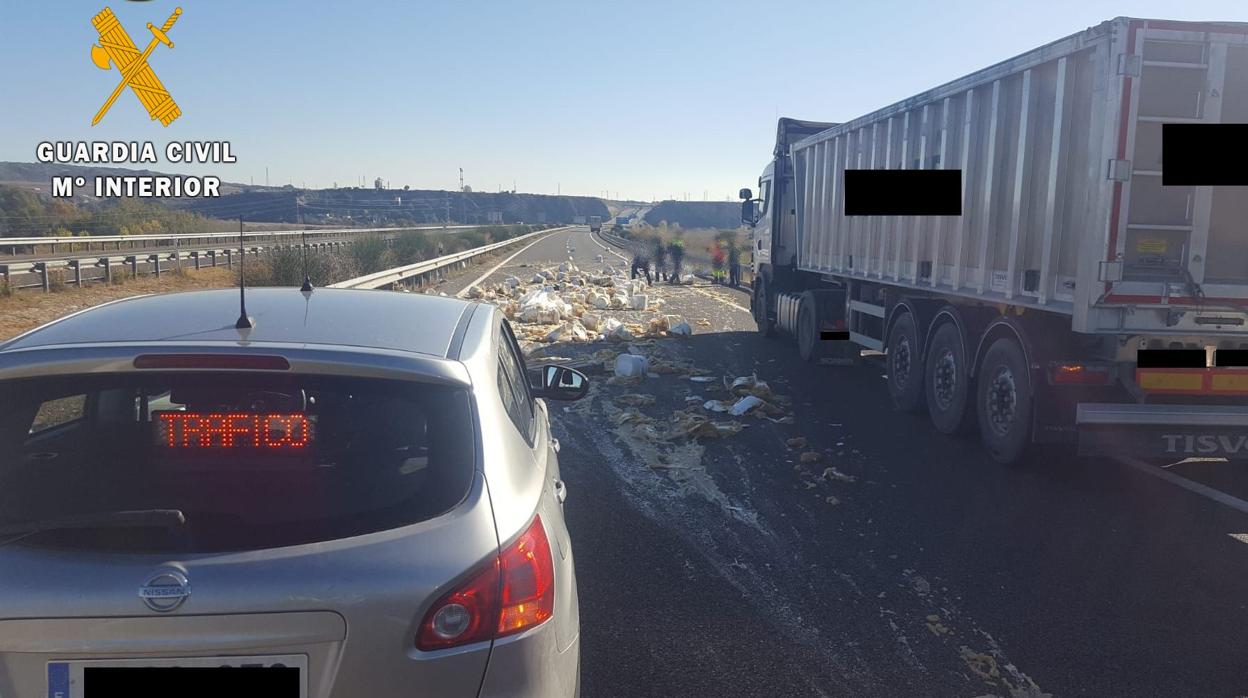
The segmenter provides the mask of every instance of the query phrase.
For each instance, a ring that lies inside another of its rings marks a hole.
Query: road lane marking
[[[594,243],[605,251],[615,255],[623,261],[627,262],[629,260],[625,256],[615,251],[614,249],[607,246],[597,240],[591,232],[590,238]]]
[[[700,294],[718,301],[747,314],[752,314],[751,310],[719,296],[714,294],[709,293],[700,289],[691,287],[693,291]]]
[[[478,285],[500,268],[508,263],[517,256],[524,252],[535,244],[549,239],[549,235],[539,238],[528,244],[493,267],[456,294],[456,298],[464,298],[469,288]]]
[[[1177,486],[1241,512],[1248,514],[1248,501],[1236,497],[1208,486],[1183,477],[1130,456],[1117,457],[1119,462],[1144,473],[1166,481]]]

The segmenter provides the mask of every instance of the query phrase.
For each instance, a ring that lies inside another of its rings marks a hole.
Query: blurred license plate
[[[49,662],[47,666],[47,698],[99,698],[190,695],[261,696],[265,698],[307,698],[307,655],[275,655],[271,656],[236,656],[118,660],[73,660]]]

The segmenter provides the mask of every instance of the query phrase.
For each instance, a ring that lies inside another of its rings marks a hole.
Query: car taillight
[[[529,527],[496,557],[490,559],[464,582],[443,596],[430,608],[421,624],[416,641],[417,649],[429,651],[470,644],[517,633],[540,624],[553,615],[554,593],[554,565],[549,544],[540,517],[535,517]]]
[[[492,558],[467,580],[437,601],[426,615],[420,627],[417,639],[417,647],[422,650],[442,649],[491,639],[494,635],[498,613],[499,583],[499,558]]]
[[[525,532],[502,552],[500,556],[502,571],[501,606],[498,624],[498,635],[502,636],[516,633],[537,625],[552,617],[554,604],[554,566],[549,543],[539,515]]]

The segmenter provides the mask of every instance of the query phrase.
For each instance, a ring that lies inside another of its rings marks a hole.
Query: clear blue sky
[[[89,47],[97,39],[89,18],[108,3],[141,48],[150,38],[145,23],[161,24],[178,3],[170,0],[4,0],[0,5],[0,160],[32,161],[39,140],[231,140],[239,162],[205,169],[159,165],[165,171],[212,172],[232,181],[263,183],[267,165],[272,183],[323,187],[382,176],[397,187],[454,188],[461,165],[468,185],[487,192],[516,183],[520,191],[574,194],[721,200],[754,181],[769,155],[777,115],[832,121],[848,119],[1114,16],[1248,21],[1248,4],[1241,0],[1050,0],[1043,2],[880,0],[872,2],[601,2],[590,0],[527,2],[180,0],[185,13],[170,34],[176,48],[158,47],[150,62],[185,112],[169,129],[151,121],[127,91],[97,128],[89,121],[119,79],[116,70],[101,71],[89,61]]]

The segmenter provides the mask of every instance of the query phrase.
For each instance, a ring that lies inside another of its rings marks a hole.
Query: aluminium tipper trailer
[[[977,422],[986,447],[999,460],[1016,460],[1029,442],[1079,438],[1083,452],[1248,457],[1248,368],[1238,366],[1234,351],[1248,349],[1248,187],[1162,185],[1162,124],[1248,123],[1248,24],[1115,19],[850,121],[808,134],[810,122],[781,121],[774,159],[760,180],[760,211],[747,201],[746,217],[757,217],[755,313],[764,332],[777,326],[796,334],[803,357],[856,356],[858,346],[888,352],[888,387],[898,409],[927,410],[940,431],[963,431]],[[844,178],[846,169],[961,169],[961,216],[844,216]],[[1186,356],[1149,354],[1163,368],[1137,367],[1138,350],[1204,350],[1199,367]]]

